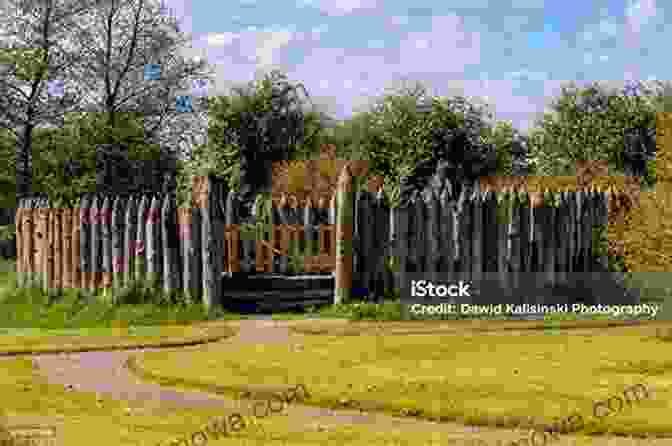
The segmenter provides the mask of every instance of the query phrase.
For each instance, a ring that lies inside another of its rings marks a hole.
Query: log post
[[[353,258],[352,254],[353,232],[353,194],[352,177],[349,166],[347,164],[339,177],[336,198],[337,203],[336,238],[335,297],[334,304],[340,304],[348,301],[351,295],[352,289]]]
[[[99,215],[99,224],[101,228],[102,240],[102,272],[101,276],[103,293],[105,301],[109,301],[112,297],[112,287],[113,283],[112,268],[112,231],[111,224],[112,202],[109,196],[105,196]]]
[[[111,222],[112,228],[112,239],[111,243],[112,253],[113,296],[117,297],[119,290],[123,289],[124,269],[125,263],[124,240],[124,207],[120,197],[116,197],[113,203],[112,208]]]
[[[130,197],[126,204],[124,219],[125,228],[123,252],[124,272],[124,286],[128,287],[136,278],[134,275],[135,266],[137,223],[137,203],[134,197]]]

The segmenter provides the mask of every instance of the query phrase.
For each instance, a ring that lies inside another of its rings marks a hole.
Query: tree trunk
[[[16,192],[17,204],[20,199],[31,195],[32,187],[32,137],[33,125],[26,125],[17,142],[16,151]]]

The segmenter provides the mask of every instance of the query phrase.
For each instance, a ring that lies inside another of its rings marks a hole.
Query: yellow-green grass
[[[121,446],[130,445],[141,446],[168,445],[173,441],[203,429],[215,417],[226,417],[239,412],[251,424],[249,412],[235,407],[227,410],[174,408],[156,401],[134,402],[110,399],[90,392],[68,391],[61,386],[48,383],[33,367],[30,359],[3,359],[0,377],[0,393],[3,398],[2,412],[7,416],[1,421],[10,427],[20,425],[34,424],[56,427],[56,445],[79,446],[89,445],[93,441],[98,446]],[[463,437],[456,435],[440,435],[433,430],[407,432],[395,430],[376,430],[370,425],[344,424],[311,430],[296,426],[295,420],[288,416],[278,415],[268,417],[259,422],[256,427],[252,426],[207,444],[211,445],[232,446],[252,445],[259,446],[300,446],[317,445],[334,446],[351,445],[355,446],[430,445],[468,444]],[[487,434],[488,444],[496,444],[497,438],[517,439],[515,433],[503,433],[495,432]],[[587,446],[589,439],[584,438],[578,445]],[[189,445],[193,443],[185,443],[171,443]]]
[[[191,324],[201,322],[245,319],[245,316],[225,312],[218,308],[208,313],[200,303],[172,302],[161,301],[160,289],[129,288],[126,293],[129,302],[108,303],[98,295],[91,295],[80,290],[65,290],[60,293],[46,293],[38,288],[17,288],[15,281],[15,262],[0,260],[0,352],[4,345],[25,344],[31,345],[48,343],[52,344],[68,342],[70,336],[75,344],[90,342],[102,345],[110,344],[104,338],[114,338],[113,343],[126,338],[131,339],[136,343],[158,338],[192,338],[202,328],[184,328]],[[160,326],[173,326],[164,328]]]
[[[170,325],[139,327],[89,328],[62,330],[24,329],[7,329],[1,330],[0,341],[0,356],[34,353],[49,353],[100,350],[113,350],[133,348],[191,345],[216,341],[235,335],[236,330],[222,323],[185,325]]]
[[[90,444],[93,438],[98,446],[149,445],[168,444],[169,440],[197,431],[214,417],[227,415],[233,412],[209,409],[176,409],[156,401],[132,402],[112,399],[90,392],[68,391],[62,386],[50,384],[34,369],[30,359],[3,360],[0,376],[0,393],[3,398],[4,420],[9,427],[18,425],[35,424],[56,427],[56,444],[74,446]],[[260,431],[259,430],[242,431],[216,443],[224,445],[240,444],[240,439],[249,436],[261,445],[264,438]]]
[[[345,324],[304,321],[296,323],[296,330],[321,334],[298,334],[287,344],[230,345],[224,344],[182,352],[158,353],[149,352],[136,358],[135,372],[143,378],[181,387],[206,389],[218,393],[249,392],[257,398],[302,382],[311,394],[308,404],[326,407],[355,407],[483,426],[502,424],[510,427],[528,424],[531,416],[537,424],[553,423],[554,417],[562,419],[577,411],[586,419],[585,433],[664,436],[672,432],[672,391],[672,361],[667,360],[672,339],[672,324],[659,322],[638,326],[617,326],[611,321],[572,321],[553,325],[563,330],[563,336],[550,336],[542,330],[548,326],[542,322],[512,322],[464,321],[445,323],[355,323]],[[598,423],[592,415],[592,403],[619,394],[629,386],[641,382],[653,389],[655,397]],[[194,366],[184,369],[185,362]]]

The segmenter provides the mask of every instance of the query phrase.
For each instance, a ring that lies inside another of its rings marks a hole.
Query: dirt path
[[[49,354],[33,356],[35,363],[49,382],[66,386],[75,385],[77,390],[97,392],[116,399],[139,401],[162,407],[172,406],[176,408],[197,407],[221,407],[224,414],[239,407],[235,401],[221,396],[195,391],[178,391],[155,384],[140,381],[123,366],[129,356],[155,349],[87,352],[67,354]],[[283,415],[291,418],[294,432],[328,430],[339,425],[363,424],[369,426],[372,431],[391,432],[398,430],[409,432],[437,432],[445,445],[451,439],[457,440],[457,444],[471,444],[468,440],[477,437],[493,445],[499,440],[517,440],[524,436],[523,432],[510,429],[465,426],[457,423],[438,423],[410,418],[399,418],[384,414],[362,413],[358,410],[333,410],[299,405],[294,403],[287,407]],[[219,342],[230,343],[287,343],[293,335],[286,323],[268,320],[248,320],[236,322],[240,329],[239,334]],[[672,438],[640,440],[620,437],[592,437],[591,444],[602,446],[651,445],[672,445]],[[573,445],[575,436],[563,435],[555,444]],[[209,348],[205,345],[187,348]]]

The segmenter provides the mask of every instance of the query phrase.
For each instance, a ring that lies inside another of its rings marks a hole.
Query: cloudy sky
[[[227,93],[231,85],[251,80],[263,70],[280,67],[292,81],[302,82],[322,109],[341,120],[371,103],[374,98],[403,80],[421,80],[438,96],[459,94],[489,102],[498,119],[510,120],[518,128],[525,131],[559,91],[560,85],[573,80],[580,84],[597,80],[616,85],[628,79],[669,79],[671,59],[662,56],[672,39],[672,6],[655,0],[589,0],[453,0],[447,1],[343,0],[165,0],[166,6],[179,18],[182,30],[193,35],[193,47],[189,51],[206,58],[216,69],[216,81],[209,94]]]

